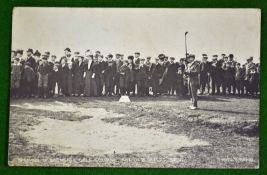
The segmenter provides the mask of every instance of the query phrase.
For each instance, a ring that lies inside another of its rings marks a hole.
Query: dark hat
[[[127,57],[129,58],[127,59],[133,60],[134,58],[135,57],[131,55]]]
[[[242,65],[239,63],[237,63],[237,65]]]
[[[19,58],[15,58],[16,61],[20,61],[20,59]]]
[[[47,51],[44,53],[48,56],[51,54],[49,53],[51,52]]]
[[[36,56],[41,56],[41,54],[37,49],[34,54]]]
[[[71,52],[70,48],[67,48],[63,51],[66,51]]]
[[[79,56],[80,52],[76,51],[75,53],[74,51],[74,54],[78,54]]]
[[[140,52],[136,52],[133,54],[139,54],[140,56]]]
[[[213,54],[213,57],[217,57],[219,56],[215,54],[214,56]]]
[[[151,57],[149,56],[145,59],[150,60],[151,60]]]
[[[23,54],[23,50],[18,50],[20,49],[16,50],[17,55],[18,54],[22,54],[21,55]]]
[[[47,55],[42,55],[42,59],[45,60],[49,59],[48,58]]]
[[[231,58],[235,56],[233,54],[229,54],[229,58],[230,56]]]
[[[202,54],[203,57],[207,57],[207,54]]]
[[[95,53],[100,54],[102,52],[98,51],[95,51]]]
[[[140,61],[145,61],[145,58],[141,58]]]
[[[118,53],[116,53],[115,56],[122,56]]]
[[[253,57],[252,56],[247,59],[248,60],[253,60]]]
[[[26,51],[29,52],[33,53],[33,49],[30,48]]]
[[[191,54],[187,57],[191,58],[195,58],[195,55],[193,54]]]
[[[107,57],[112,58],[113,58],[113,55],[112,54],[108,54]]]
[[[56,58],[56,55],[53,55],[50,57],[55,58]]]
[[[160,54],[159,53],[158,58],[163,61],[165,57],[165,55],[164,54]]]
[[[220,55],[225,56],[227,55],[223,53],[223,54]]]
[[[175,60],[175,58],[174,57],[170,57],[170,60]]]

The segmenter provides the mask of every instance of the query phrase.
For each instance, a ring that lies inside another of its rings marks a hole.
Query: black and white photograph
[[[218,168],[259,169],[259,129],[261,10],[249,8],[98,8],[36,7],[14,7],[12,18],[12,31],[10,67],[10,95],[8,161],[8,166],[69,167],[125,167],[148,168]]]

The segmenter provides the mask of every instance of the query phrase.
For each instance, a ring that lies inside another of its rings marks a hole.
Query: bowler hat
[[[33,53],[33,49],[30,48],[26,51],[29,52]]]
[[[36,56],[41,56],[41,54],[37,49],[34,54]]]
[[[47,55],[42,55],[42,59],[45,60],[47,60],[47,58],[48,60]]]
[[[163,59],[164,61],[165,55],[163,54],[159,54],[158,57],[159,59]]]
[[[112,54],[108,54],[107,57],[112,58],[113,58],[113,55]]]
[[[64,52],[65,51],[71,52],[70,48],[65,48]]]
[[[127,59],[133,60],[134,58],[135,57],[131,55],[127,57],[129,58]]]

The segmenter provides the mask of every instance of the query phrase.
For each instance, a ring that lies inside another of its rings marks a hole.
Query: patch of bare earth
[[[195,111],[188,110],[189,101],[184,99],[177,99],[172,97],[148,98],[132,98],[132,103],[118,103],[118,98],[106,98],[63,98],[43,100],[32,99],[11,101],[10,114],[9,159],[9,165],[44,166],[102,166],[115,167],[119,166],[128,167],[181,167],[230,168],[258,168],[259,153],[258,149],[259,139],[258,135],[259,103],[258,99],[210,97],[202,97],[199,104],[200,109]]]

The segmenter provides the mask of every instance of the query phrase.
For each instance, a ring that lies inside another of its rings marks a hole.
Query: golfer
[[[198,62],[196,61],[195,60],[195,55],[191,54],[187,57],[187,59],[188,63],[186,68],[185,73],[188,77],[188,84],[189,88],[188,88],[190,93],[192,104],[192,105],[188,107],[193,110],[197,109],[197,99],[198,101],[197,91],[199,87],[200,84],[199,79],[200,66]]]

